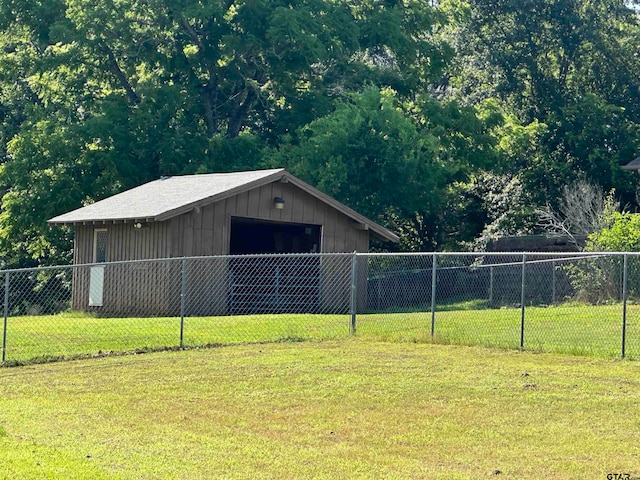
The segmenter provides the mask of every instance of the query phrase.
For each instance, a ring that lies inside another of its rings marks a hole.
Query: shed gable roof
[[[367,228],[383,239],[397,242],[399,238],[394,233],[375,223],[334,199],[295,177],[283,169],[271,169],[252,171],[226,173],[204,174],[164,177],[112,196],[100,201],[50,219],[49,224],[77,224],[103,222],[134,221],[163,221],[197,208],[275,181],[288,181]]]
[[[627,170],[639,170],[640,172],[640,157],[638,157],[625,165],[621,166],[622,169]]]

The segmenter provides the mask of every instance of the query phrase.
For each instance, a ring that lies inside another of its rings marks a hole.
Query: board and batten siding
[[[172,257],[228,255],[230,251],[231,217],[237,217],[278,222],[321,225],[321,253],[336,253],[367,252],[369,244],[369,231],[354,228],[356,224],[342,213],[301,189],[289,183],[275,182],[213,203],[171,219]],[[200,268],[197,278],[188,278],[187,289],[198,293],[187,302],[188,314],[199,314],[207,311],[222,314],[227,313],[228,276],[218,274],[227,267],[221,265],[216,269]],[[350,289],[343,284],[345,279],[350,280],[351,263],[335,261],[322,263],[322,306],[348,310]],[[274,207],[273,201],[276,196],[285,199],[284,209],[279,210]],[[362,268],[358,276],[366,280],[366,268]]]
[[[231,216],[269,221],[321,225],[321,253],[333,253],[368,252],[370,231],[358,229],[356,223],[339,211],[291,183],[284,183],[277,181],[197,208],[163,222],[149,222],[138,230],[130,223],[75,225],[74,265],[94,263],[94,230],[107,228],[108,234],[106,262],[186,257],[228,255],[230,250]],[[74,268],[73,308],[109,314],[171,315],[180,312],[180,262],[151,262],[105,266],[103,307],[89,307],[89,267]],[[186,307],[189,314],[226,314],[228,279],[225,266],[221,263],[214,268],[196,263],[191,266],[186,286],[188,291],[197,293],[188,297]],[[349,263],[323,267],[323,297],[347,306],[349,289],[336,284],[337,279],[349,278]],[[285,209],[277,210],[273,204],[274,197],[285,198]],[[366,278],[366,272],[360,271],[358,276]]]
[[[295,186],[289,183],[275,182],[202,207],[174,218],[168,221],[171,225],[171,257],[228,255],[230,250],[230,217],[238,217],[279,222],[322,225],[321,253],[367,252],[369,243],[369,231],[356,229],[356,224],[342,213]],[[273,200],[277,196],[285,199],[284,210],[274,209]]]
[[[108,233],[107,250],[107,262],[164,258],[170,257],[171,248],[168,222],[152,222],[139,229],[135,228],[132,223],[127,223],[84,225],[75,225],[74,254],[74,264],[94,263],[94,230],[106,229]]]
[[[78,266],[74,268],[73,279],[74,285],[72,297],[73,308],[94,310],[106,314],[124,312],[131,314],[164,314],[179,310],[179,279],[179,268],[165,261],[105,265],[103,296],[103,307],[89,308],[89,285],[90,267]],[[74,245],[74,265],[94,263],[94,231],[106,228],[107,234],[106,262],[111,262],[168,258],[170,254],[170,244],[169,225],[165,222],[152,222],[139,229],[135,228],[132,223],[101,224],[91,225],[76,225]]]

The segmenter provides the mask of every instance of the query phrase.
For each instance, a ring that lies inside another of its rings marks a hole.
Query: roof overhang
[[[637,170],[635,171],[640,170],[640,157],[638,157],[627,164],[620,167],[624,170],[632,171]]]
[[[337,210],[349,218],[356,224],[354,228],[361,230],[367,230],[382,241],[399,242],[399,237],[394,233],[360,214],[333,198],[294,176],[283,169],[277,169],[270,174],[217,194],[194,201],[169,210],[164,211],[156,215],[144,217],[129,217],[101,219],[102,218],[75,220],[71,212],[48,220],[49,225],[74,225],[127,223],[146,222],[162,222],[202,207],[234,196],[274,182],[288,183],[292,184],[324,203]]]
[[[381,240],[398,243],[400,239],[396,234],[376,223],[372,221],[331,197],[322,192],[285,171],[282,174],[283,179],[295,185],[321,201],[331,206],[353,220],[357,225],[356,229],[364,230],[368,230]]]

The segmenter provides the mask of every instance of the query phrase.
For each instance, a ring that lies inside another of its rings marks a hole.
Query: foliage
[[[546,171],[546,169],[537,165],[547,162],[541,152],[541,146],[549,127],[537,121],[524,125],[496,99],[484,101],[479,108],[479,116],[487,121],[487,127],[493,140],[493,159],[489,164],[474,171],[467,182],[459,182],[451,187],[448,207],[449,215],[455,228],[456,238],[460,245],[476,250],[483,250],[490,241],[498,237],[533,233],[535,229],[535,207],[545,200],[542,176],[534,175],[530,166]]]
[[[622,280],[623,258],[616,256],[606,256],[604,257],[590,257],[575,263],[569,264],[562,267],[567,274],[575,293],[575,300],[581,302],[586,302],[590,304],[597,305],[617,302],[622,299]]]
[[[531,233],[532,218],[534,214],[530,193],[524,189],[521,178],[517,175],[505,174],[495,174],[488,172],[478,172],[471,181],[459,187],[458,192],[458,203],[452,206],[451,211],[465,216],[466,220],[463,225],[469,230],[460,236],[459,240],[466,242],[466,246],[472,250],[483,251],[491,241],[503,236],[522,235]]]
[[[607,225],[599,231],[592,233],[588,238],[587,251],[611,251],[615,252],[632,251],[640,251],[640,215],[627,212],[611,212],[606,220]]]
[[[595,303],[599,303],[618,300],[622,299],[623,285],[623,257],[620,255],[588,258],[567,268],[573,285],[579,299]],[[602,229],[591,234],[587,237],[586,251],[595,252],[607,251],[612,252],[640,251],[640,215],[627,212],[609,212],[603,221],[606,225]],[[628,263],[627,274],[628,278],[633,279],[640,278],[640,266],[634,256]],[[627,286],[629,297],[640,298],[640,288],[635,281],[628,281]]]
[[[194,3],[181,0],[16,0],[0,4],[0,255],[4,267],[70,262],[72,231],[47,228],[46,219],[164,175],[282,166],[402,235],[402,250],[425,250],[483,245],[490,236],[539,231],[533,211],[548,205],[557,211],[564,187],[581,177],[607,191],[615,189],[618,201],[632,209],[637,205],[635,177],[618,167],[637,157],[640,139],[640,27],[636,1],[510,0],[375,1],[371,0],[206,0]]]
[[[527,123],[536,119],[541,120],[589,94],[599,94],[606,103],[636,110],[638,79],[633,77],[639,67],[637,61],[622,54],[627,49],[637,45],[637,13],[621,0],[605,0],[597,2],[581,2],[574,0],[539,1],[535,0],[503,0],[496,2],[481,0],[468,0],[457,35],[458,46],[462,52],[460,69],[471,77],[471,81],[457,88],[475,87],[474,77],[484,74],[484,83],[512,105],[518,116]]]
[[[378,89],[372,87],[346,101],[338,103],[334,112],[301,128],[297,136],[299,140],[280,147],[269,160],[274,165],[284,165],[292,172],[370,218],[392,227],[402,234],[402,248],[409,250],[430,250],[443,242],[446,212],[445,207],[451,183],[464,181],[477,166],[490,164],[493,157],[493,138],[488,132],[489,120],[482,118],[475,109],[451,103],[438,102],[431,98],[419,99],[408,113],[395,91]]]
[[[395,88],[404,99],[424,90],[432,77],[440,75],[452,54],[448,46],[428,33],[442,21],[437,11],[421,1],[398,2],[286,0],[178,2],[166,0],[132,0],[116,1],[58,0],[44,3],[34,0],[21,0],[0,4],[0,147],[2,211],[0,215],[0,252],[6,265],[19,266],[30,263],[68,263],[71,235],[48,231],[46,219],[164,175],[259,168],[264,146],[276,146],[309,123],[332,112],[337,101],[370,85]]]
[[[568,237],[579,249],[587,236],[595,233],[606,227],[611,222],[614,215],[620,208],[620,204],[615,199],[615,192],[611,191],[605,196],[602,188],[582,178],[571,184],[564,187],[557,212],[548,204],[543,208],[536,211],[541,226],[547,234]]]
[[[370,88],[360,95],[353,96],[353,102],[340,102],[333,113],[304,126],[299,133],[300,140],[297,144],[283,145],[272,162],[284,165],[295,174],[358,211],[375,220],[388,225],[393,218],[406,219],[416,212],[430,212],[438,206],[448,176],[457,174],[455,165],[444,166],[438,159],[439,140],[425,129],[420,131],[413,120],[402,111],[395,92]]]
[[[522,128],[542,126],[536,142],[531,144],[526,155],[515,155],[521,161],[506,161],[501,165],[512,175],[517,175],[536,209],[548,203],[555,209],[563,186],[583,176],[608,191],[614,187],[623,204],[633,204],[635,186],[631,176],[618,167],[637,156],[640,139],[638,135],[640,61],[633,53],[640,44],[640,34],[637,11],[621,0],[608,0],[600,2],[579,2],[574,0],[526,1],[507,0],[496,2],[470,0],[463,3],[450,36],[459,53],[447,83],[449,95],[475,105],[487,98],[497,98],[519,126],[513,133],[518,137]],[[513,144],[509,134],[504,140]],[[514,158],[506,151],[506,160]]]

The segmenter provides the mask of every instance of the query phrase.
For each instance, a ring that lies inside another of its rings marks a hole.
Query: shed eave
[[[174,209],[163,212],[155,217],[155,221],[165,221],[183,214],[187,213],[196,208],[200,208],[213,203],[220,201],[273,182],[279,180],[285,171],[281,169],[268,176],[264,177],[217,194],[181,206]]]
[[[318,199],[334,208],[353,220],[357,225],[366,225],[371,232],[380,240],[398,243],[400,240],[399,236],[387,229],[365,217],[357,212],[303,181],[284,171],[281,175],[290,182]]]
[[[46,222],[51,226],[70,226],[93,225],[100,225],[124,223],[135,223],[139,222],[150,223],[156,221],[156,218],[152,217],[130,217],[126,218],[119,218],[97,219],[80,219],[58,220],[53,219]]]

